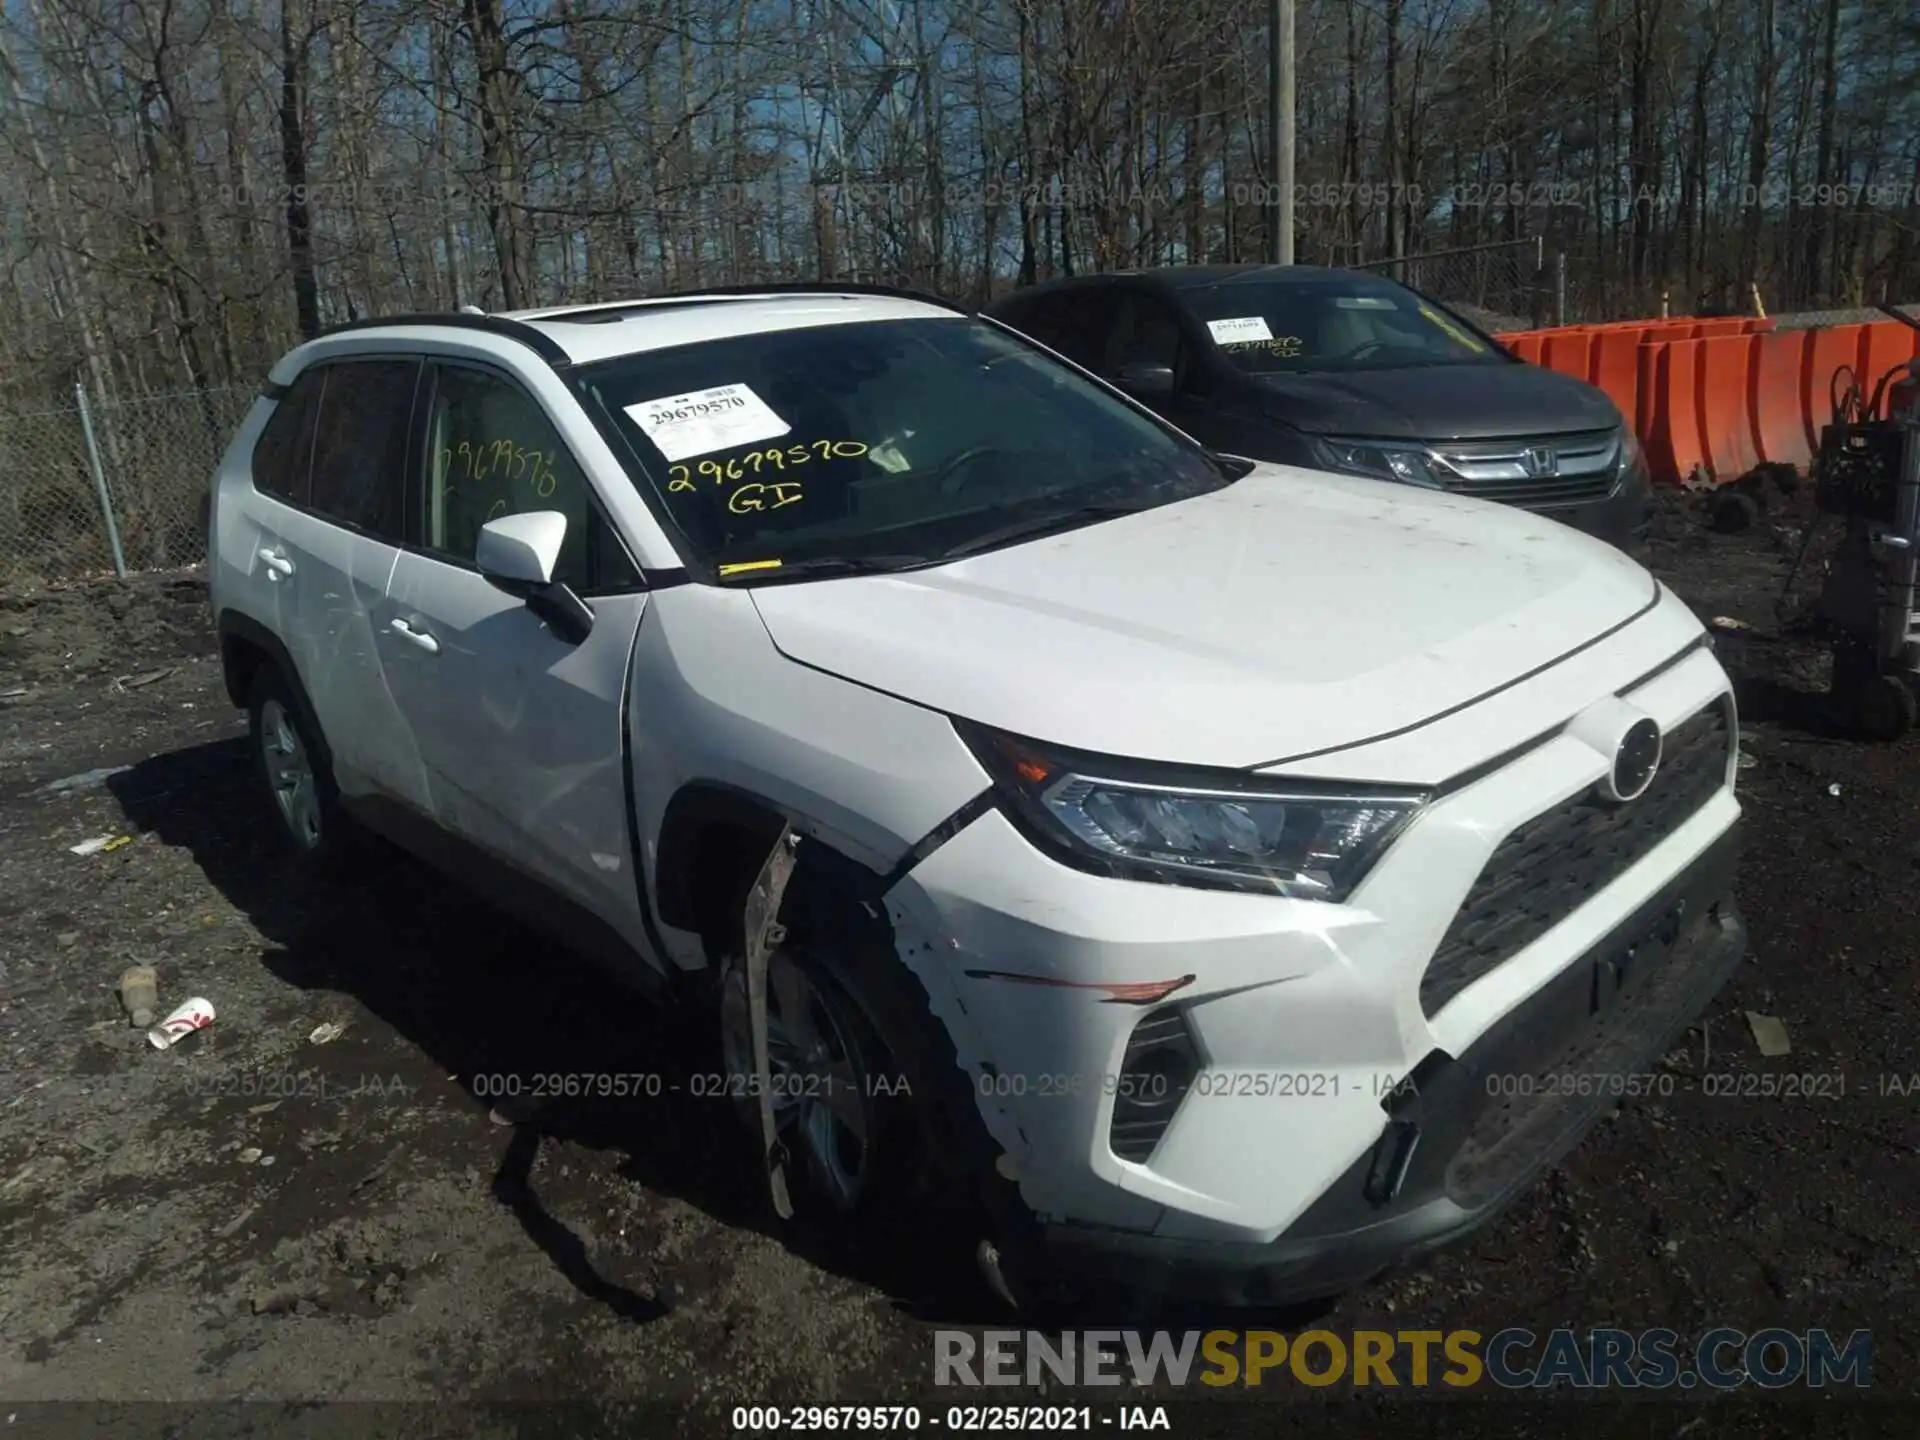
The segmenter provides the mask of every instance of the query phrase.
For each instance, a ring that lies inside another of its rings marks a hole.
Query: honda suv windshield
[[[1228,483],[1232,470],[1067,367],[992,326],[958,317],[836,323],[744,335],[630,355],[583,370],[582,383],[627,447],[635,481],[718,579],[756,582],[930,563],[1204,493]]]
[[[1497,364],[1506,359],[1495,347],[1454,316],[1400,285],[1359,275],[1329,279],[1230,282],[1181,290],[1181,299],[1203,325],[1225,357],[1239,369],[1250,374],[1340,372],[1444,364]]]

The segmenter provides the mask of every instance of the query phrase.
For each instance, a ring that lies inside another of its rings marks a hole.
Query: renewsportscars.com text
[[[1471,1330],[1311,1330],[1290,1336],[1274,1331],[1094,1331],[1066,1332],[941,1330],[934,1333],[934,1383],[942,1386],[1099,1385],[1391,1387],[1641,1389],[1839,1387],[1864,1388],[1871,1384],[1871,1333],[1715,1328],[1691,1340],[1670,1329],[1558,1328],[1542,1333],[1514,1326],[1490,1334]]]

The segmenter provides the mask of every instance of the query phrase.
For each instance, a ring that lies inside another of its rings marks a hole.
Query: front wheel
[[[786,943],[768,958],[767,993],[768,1089],[777,1136],[788,1162],[788,1182],[797,1188],[796,1203],[848,1220],[874,1207],[886,1188],[886,1175],[900,1173],[902,1138],[893,1091],[886,1048],[860,1007],[822,963],[798,944]],[[758,1137],[761,1084],[755,1073],[746,968],[738,959],[725,970],[720,1000],[721,1048],[732,1101],[749,1134]]]
[[[903,1245],[923,1264],[952,1245],[947,1259],[971,1269],[976,1239],[987,1229],[1006,1243],[1017,1240],[1030,1220],[1013,1185],[996,1172],[997,1147],[987,1135],[969,1079],[919,982],[898,957],[888,927],[859,904],[803,874],[796,877],[781,914],[787,935],[767,959],[768,1090],[797,1229],[872,1258]],[[735,945],[720,971],[718,1005],[721,1056],[749,1154],[762,1154],[745,966]]]

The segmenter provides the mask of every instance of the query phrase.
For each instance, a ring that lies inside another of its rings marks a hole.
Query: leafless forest
[[[300,334],[355,315],[473,303],[496,309],[773,277],[909,280],[974,298],[1019,278],[1133,263],[1259,258],[1265,250],[1265,0],[178,0],[9,0],[0,10],[1,410],[69,402],[79,380],[105,403],[250,382]],[[1536,238],[1547,259],[1563,252],[1574,317],[1646,313],[1669,291],[1677,307],[1746,306],[1754,283],[1772,310],[1920,298],[1920,12],[1895,0],[1300,0],[1296,258],[1349,265],[1428,250]]]

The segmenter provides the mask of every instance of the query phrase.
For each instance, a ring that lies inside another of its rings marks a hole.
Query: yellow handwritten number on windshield
[[[757,475],[807,463],[817,457],[821,460],[858,458],[869,453],[870,447],[864,443],[848,440],[821,440],[804,444],[756,450],[724,460],[708,459],[699,461],[697,465],[675,464],[668,466],[668,492],[694,493],[697,489],[695,475],[718,485],[745,480],[749,474]],[[730,497],[729,508],[739,513],[793,502],[783,499],[770,506],[756,503],[737,508]],[[746,490],[756,492],[769,488],[777,488],[783,482],[771,482],[770,487],[746,486]]]
[[[798,481],[774,481],[764,484],[752,483],[741,486],[728,497],[728,510],[735,514],[746,514],[780,507],[803,500],[804,496]],[[773,496],[771,503],[764,497]]]

